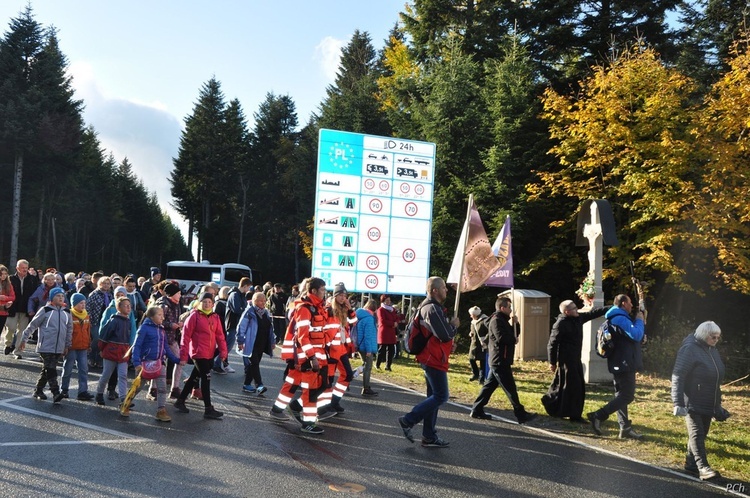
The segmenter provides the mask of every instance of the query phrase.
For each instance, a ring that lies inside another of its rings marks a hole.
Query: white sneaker
[[[234,373],[237,371],[231,367],[232,366],[227,365],[225,366],[224,367],[224,372],[227,373]]]

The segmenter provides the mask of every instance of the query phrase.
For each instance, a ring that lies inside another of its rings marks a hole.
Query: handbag
[[[150,380],[158,378],[161,374],[161,372],[163,365],[162,361],[157,359],[158,360],[146,360],[141,363],[142,368],[141,377],[145,380]]]
[[[150,380],[158,378],[161,374],[163,364],[162,359],[164,353],[163,346],[163,334],[158,330],[158,335],[159,339],[158,344],[158,358],[153,360],[148,360],[142,361],[141,366],[142,366],[141,377],[145,380]]]

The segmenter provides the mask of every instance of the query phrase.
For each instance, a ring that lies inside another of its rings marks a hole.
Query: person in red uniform
[[[353,371],[350,364],[349,358],[353,350],[353,346],[349,329],[357,322],[356,314],[349,301],[347,292],[344,283],[339,283],[334,286],[333,300],[327,310],[329,317],[329,322],[326,327],[326,331],[329,338],[329,357],[328,372],[330,388],[318,398],[318,411],[320,420],[346,411],[339,403],[353,378]],[[337,369],[340,375],[334,384],[334,379]]]
[[[325,281],[319,278],[310,278],[307,283],[306,296],[297,303],[283,343],[281,356],[289,365],[288,373],[269,415],[276,420],[290,420],[283,411],[292,400],[297,390],[302,389],[302,431],[311,434],[321,434],[325,431],[317,425],[317,398],[326,389],[328,376],[325,327],[329,322],[325,301],[326,290]]]

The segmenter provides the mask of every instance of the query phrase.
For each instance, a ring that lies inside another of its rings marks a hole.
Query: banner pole
[[[460,299],[463,276],[465,259],[465,252],[468,241],[470,228],[471,210],[473,203],[473,194],[470,194],[467,209],[467,213],[464,226],[466,227],[464,239],[461,243],[461,261],[458,282],[454,307],[454,318],[458,317]]]

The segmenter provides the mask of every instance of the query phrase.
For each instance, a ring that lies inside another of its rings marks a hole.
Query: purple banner
[[[514,288],[512,247],[511,236],[511,226],[510,217],[507,215],[504,225],[492,247],[493,254],[497,257],[501,267],[492,274],[485,282],[485,286]]]

